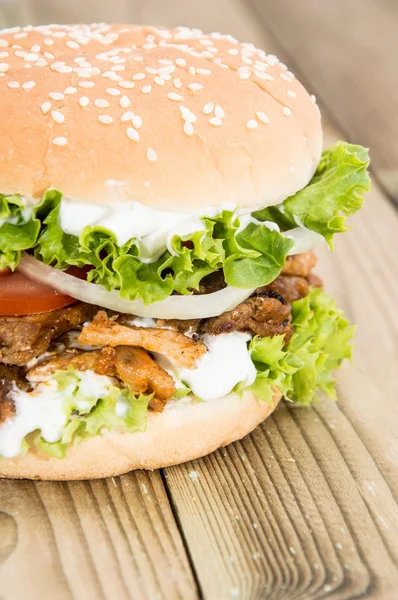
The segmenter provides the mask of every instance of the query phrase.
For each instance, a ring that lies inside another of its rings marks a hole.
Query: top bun
[[[168,29],[127,25],[95,24],[14,28],[0,31],[0,113],[2,117],[2,137],[0,147],[0,193],[17,193],[38,199],[47,188],[55,187],[74,200],[104,204],[134,201],[159,209],[187,209],[232,202],[244,207],[259,207],[278,203],[305,186],[313,175],[320,158],[322,135],[319,111],[313,98],[277,58],[229,36],[215,33],[209,35],[187,28]]]

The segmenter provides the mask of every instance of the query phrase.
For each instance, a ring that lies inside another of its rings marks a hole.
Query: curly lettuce
[[[23,442],[22,453],[35,448],[57,458],[63,458],[69,446],[76,445],[89,438],[103,433],[107,431],[115,431],[133,433],[139,431],[145,431],[146,427],[148,402],[152,396],[144,395],[135,396],[128,390],[111,385],[106,396],[99,398],[82,391],[80,374],[71,367],[66,371],[58,371],[49,380],[57,382],[57,392],[67,391],[67,396],[63,402],[63,411],[66,417],[66,422],[59,440],[54,442],[48,442],[43,438],[41,430],[29,435]],[[123,411],[118,413],[117,407],[123,406]]]
[[[10,267],[15,270],[23,250],[28,250],[45,263],[63,270],[71,266],[88,267],[88,281],[103,285],[107,290],[119,290],[121,297],[130,300],[140,298],[147,304],[162,300],[174,293],[187,295],[199,289],[202,278],[222,268],[227,285],[245,289],[255,288],[268,284],[279,275],[294,242],[277,231],[269,229],[266,224],[251,223],[241,230],[239,216],[233,211],[224,210],[215,217],[202,217],[203,229],[184,236],[174,235],[168,250],[152,262],[141,261],[139,240],[132,238],[120,247],[113,232],[101,226],[86,226],[79,237],[63,232],[60,219],[61,192],[50,188],[44,195],[40,203],[30,210],[24,209],[20,196],[0,196],[0,268]],[[305,188],[285,200],[282,204],[253,213],[257,220],[275,222],[282,232],[300,225],[321,234],[332,245],[333,234],[346,231],[345,219],[361,207],[364,192],[369,188],[369,177],[367,173],[369,158],[366,148],[339,142],[324,152],[314,177]]]
[[[272,387],[278,388],[287,399],[304,406],[319,399],[320,392],[325,392],[331,399],[336,399],[334,373],[344,359],[350,359],[352,355],[351,341],[356,328],[351,326],[341,310],[337,309],[334,301],[320,289],[313,288],[308,296],[292,304],[292,312],[294,332],[287,347],[284,347],[284,336],[279,336],[262,338],[254,337],[250,345],[251,355],[258,373],[255,381],[250,388],[256,395],[266,402],[271,403],[273,395]]]
[[[323,152],[319,165],[313,177],[307,186],[280,204],[254,213],[255,217],[262,221],[272,221],[278,224],[283,231],[299,226],[303,226],[323,236],[331,247],[334,234],[347,231],[346,219],[362,207],[364,193],[370,189],[370,178],[367,170],[370,162],[368,150],[361,146],[339,141]]]

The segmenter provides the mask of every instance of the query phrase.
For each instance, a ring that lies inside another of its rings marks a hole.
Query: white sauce
[[[214,336],[206,335],[202,340],[206,345],[209,351],[198,361],[196,369],[184,369],[179,372],[179,377],[182,382],[187,384],[195,395],[205,401],[215,400],[229,394],[237,384],[243,382],[248,386],[252,384],[256,377],[256,370],[247,347],[247,343],[250,339],[249,335],[238,332]]]
[[[134,237],[138,241],[140,252],[140,259],[144,262],[153,262],[168,248],[174,235],[185,236],[205,229],[202,216],[213,217],[225,210],[236,211],[236,206],[231,203],[225,203],[214,207],[203,207],[199,209],[187,211],[157,210],[134,201],[108,206],[103,206],[75,201],[63,198],[61,204],[60,213],[61,227],[64,232],[78,237],[86,226],[100,226],[110,230],[115,234],[118,245],[121,246]]]
[[[67,421],[68,417],[64,412],[64,401],[69,398],[76,388],[74,381],[59,392],[57,383],[54,379],[40,384],[31,392],[25,392],[16,388],[9,397],[15,402],[16,415],[0,425],[0,456],[10,458],[19,455],[23,439],[30,433],[36,430],[41,430],[41,434],[46,442],[56,442],[60,440],[63,428]],[[91,371],[79,372],[81,381],[79,387],[79,395],[97,399],[108,395],[113,384],[112,380],[108,377],[98,375]],[[76,404],[82,410],[89,408],[90,403],[85,400],[78,400]]]

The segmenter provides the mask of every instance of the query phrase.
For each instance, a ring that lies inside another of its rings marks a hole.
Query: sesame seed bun
[[[17,193],[38,199],[49,186],[60,189],[66,197],[88,202],[107,204],[133,200],[155,208],[196,208],[230,202],[243,206],[256,207],[278,203],[307,184],[319,161],[322,143],[320,116],[314,100],[279,60],[249,44],[241,44],[231,37],[182,28],[173,30],[129,25],[75,25],[15,28],[0,32],[0,112],[3,116],[0,150],[0,190],[2,194]]]
[[[207,455],[217,449],[241,438],[249,433],[262,421],[271,414],[281,398],[280,392],[276,392],[272,406],[258,399],[251,393],[245,392],[242,397],[231,395],[217,401],[184,404],[180,402],[169,403],[163,413],[149,413],[146,432],[128,434],[110,433],[92,438],[68,450],[65,458],[59,459],[29,451],[26,456],[0,460],[0,478],[22,478],[48,480],[71,480],[99,478],[119,475],[135,469],[156,469],[181,463]]]

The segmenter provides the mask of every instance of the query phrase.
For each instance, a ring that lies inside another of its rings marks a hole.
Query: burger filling
[[[32,448],[62,458],[70,445],[110,431],[144,432],[148,411],[158,413],[190,403],[215,401],[231,393],[242,395],[247,389],[270,404],[277,389],[289,400],[309,405],[321,390],[333,397],[333,371],[350,355],[353,329],[323,290],[319,279],[312,271],[316,261],[312,248],[321,238],[331,245],[333,234],[345,230],[345,218],[361,207],[363,191],[368,188],[367,153],[362,147],[339,143],[324,153],[315,175],[308,186],[279,205],[243,215],[238,207],[222,206],[200,214],[154,213],[134,202],[118,214],[96,206],[87,211],[83,204],[77,217],[75,205],[56,190],[47,191],[41,202],[32,206],[20,196],[0,196],[0,266],[4,270],[0,282],[0,456],[13,457]]]

